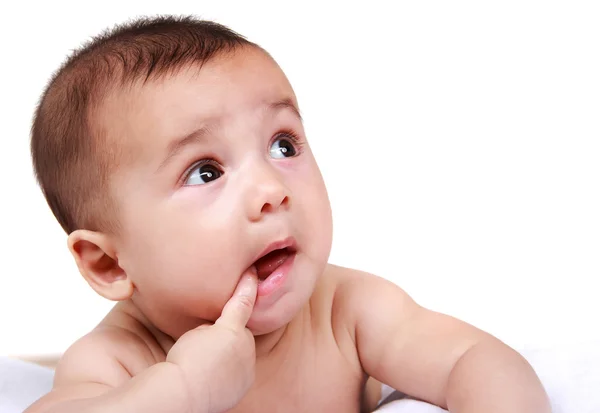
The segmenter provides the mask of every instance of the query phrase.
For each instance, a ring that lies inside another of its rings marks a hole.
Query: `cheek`
[[[300,210],[301,218],[298,228],[303,231],[315,256],[326,260],[330,252],[332,239],[332,220],[330,203],[325,185],[321,173],[316,163],[313,159],[304,165],[297,171],[303,179],[295,179],[291,189],[296,200],[297,206]]]
[[[208,214],[193,213],[180,206],[177,211],[165,211],[156,214],[146,223],[139,220],[131,221],[128,231],[137,235],[130,239],[124,250],[125,269],[136,285],[141,295],[165,301],[172,301],[176,306],[179,301],[182,306],[190,307],[190,301],[201,303],[214,302],[215,306],[222,305],[231,294],[240,275],[240,265],[234,257],[244,256],[237,251],[237,245],[233,242],[232,227]],[[203,219],[210,217],[214,219]]]

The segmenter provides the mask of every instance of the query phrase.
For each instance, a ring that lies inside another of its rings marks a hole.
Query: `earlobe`
[[[81,274],[91,287],[100,295],[112,301],[122,301],[132,297],[134,286],[124,270],[120,267],[115,249],[113,244],[109,237],[105,234],[97,232],[85,230],[76,230],[69,235],[68,240],[68,247],[75,260]]]

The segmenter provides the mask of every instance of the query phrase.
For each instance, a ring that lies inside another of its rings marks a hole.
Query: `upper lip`
[[[252,262],[253,264],[258,260],[268,254],[276,250],[281,249],[287,248],[295,252],[296,250],[296,242],[294,238],[290,236],[282,240],[276,241],[270,244],[261,252],[256,256]]]

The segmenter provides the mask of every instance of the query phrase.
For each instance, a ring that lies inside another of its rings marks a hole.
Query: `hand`
[[[190,411],[208,413],[223,412],[235,406],[246,394],[254,380],[256,358],[254,337],[246,327],[255,303],[257,292],[257,277],[254,269],[247,271],[240,280],[233,295],[225,306],[219,319],[212,325],[203,325],[182,335],[169,352],[166,361],[178,365],[181,369],[190,394]]]

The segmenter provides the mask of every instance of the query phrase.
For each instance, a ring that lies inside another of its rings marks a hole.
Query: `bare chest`
[[[314,348],[301,351],[300,354],[291,354],[277,363],[257,366],[257,377],[254,385],[240,404],[230,411],[234,413],[295,413],[308,412],[313,413],[337,411],[347,413],[360,413],[365,378],[361,371],[357,368],[333,345],[328,348]]]

